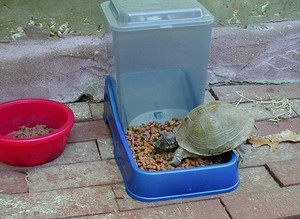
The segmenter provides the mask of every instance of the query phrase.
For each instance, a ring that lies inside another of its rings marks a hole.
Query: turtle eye
[[[166,139],[166,149],[169,149],[174,147],[175,141],[174,139]]]
[[[174,144],[174,143],[173,139],[166,139],[166,144],[170,146],[170,145]]]
[[[168,143],[167,139],[165,139],[162,135],[157,141],[155,145],[155,148],[162,149],[167,148],[168,147]]]

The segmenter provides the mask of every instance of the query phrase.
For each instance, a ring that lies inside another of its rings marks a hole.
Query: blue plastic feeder
[[[132,197],[138,200],[147,202],[171,199],[215,194],[229,192],[237,188],[239,184],[238,167],[238,162],[234,153],[232,152],[225,153],[223,159],[225,163],[207,166],[172,170],[156,171],[146,171],[139,168],[136,163],[133,157],[125,136],[117,111],[116,100],[113,89],[112,81],[112,77],[107,77],[105,86],[104,119],[108,123],[112,133],[114,145],[114,155],[123,177],[127,193]]]
[[[206,81],[209,48],[211,35],[211,29],[214,18],[197,0],[165,0],[161,1],[153,0],[112,0],[101,4],[102,10],[107,22],[107,31],[112,35],[112,44],[108,46],[109,63],[111,63],[110,74],[106,79],[105,85],[104,110],[104,120],[108,123],[111,130],[114,143],[114,155],[123,177],[127,192],[131,197],[143,201],[154,201],[203,195],[208,195],[233,191],[239,183],[237,158],[233,152],[223,154],[223,163],[200,167],[159,171],[146,171],[139,168],[134,159],[124,133],[129,125],[139,125],[153,121],[164,122],[173,118],[183,118],[194,108],[203,103]]]

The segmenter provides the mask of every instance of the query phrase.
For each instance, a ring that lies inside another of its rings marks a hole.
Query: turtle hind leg
[[[247,145],[243,144],[241,145],[234,150],[233,150],[236,155],[237,155],[239,163],[239,165],[244,163],[248,158],[250,153],[249,148],[248,149]]]
[[[178,147],[174,153],[173,158],[169,163],[171,165],[175,167],[179,165],[180,165],[181,161],[185,158],[190,157],[195,157],[195,155],[189,152],[181,147],[179,147],[179,149]]]

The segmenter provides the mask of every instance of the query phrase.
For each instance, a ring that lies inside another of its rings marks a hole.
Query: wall
[[[12,38],[17,39],[25,34],[27,26],[41,28],[47,36],[56,36],[62,33],[74,33],[86,35],[91,35],[99,34],[103,29],[103,20],[100,14],[100,4],[105,0],[21,0],[0,0],[0,40],[10,39]],[[250,23],[265,22],[293,18],[300,19],[300,0],[198,0],[212,12],[216,18],[217,23],[224,25],[231,25],[235,24],[245,28]]]
[[[237,24],[243,27],[247,27],[247,24],[273,21],[287,19],[300,19],[300,0],[201,0],[199,1],[209,9],[211,13],[215,15],[218,22],[224,25],[233,24]]]

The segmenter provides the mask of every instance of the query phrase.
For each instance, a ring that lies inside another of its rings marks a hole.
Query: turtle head
[[[178,147],[178,145],[175,138],[175,134],[172,132],[164,132],[166,133],[162,133],[160,137],[158,139],[155,145],[155,149],[164,150],[168,150],[173,149]]]

